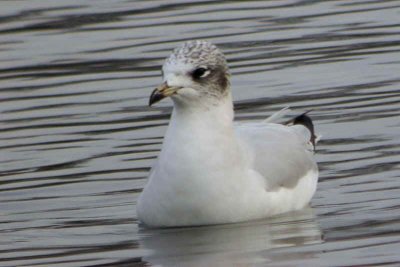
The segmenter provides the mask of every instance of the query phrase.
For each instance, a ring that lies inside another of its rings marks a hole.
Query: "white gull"
[[[190,226],[239,222],[258,219],[303,208],[308,204],[316,190],[318,178],[318,168],[313,156],[313,151],[315,138],[312,123],[308,116],[304,114],[294,119],[291,126],[273,123],[274,118],[262,122],[234,123],[234,115],[229,78],[229,72],[224,55],[215,45],[205,41],[189,41],[176,49],[163,65],[164,83],[155,89],[150,98],[150,105],[168,96],[172,98],[174,106],[170,121],[159,156],[151,170],[148,181],[139,197],[137,205],[137,214],[140,221],[150,227]]]

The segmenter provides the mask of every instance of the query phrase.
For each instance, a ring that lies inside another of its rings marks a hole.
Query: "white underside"
[[[315,192],[318,178],[318,171],[310,170],[305,176],[300,179],[298,185],[294,188],[280,188],[276,191],[269,192],[261,186],[256,187],[252,186],[238,188],[229,192],[229,196],[225,191],[211,197],[205,192],[199,192],[197,188],[185,188],[188,190],[184,194],[179,192],[172,194],[161,194],[155,187],[147,187],[144,193],[138,202],[138,214],[140,221],[148,226],[154,227],[191,226],[240,222],[263,218],[278,214],[301,209],[307,205]],[[221,186],[218,184],[208,185],[211,186]]]
[[[148,226],[157,227],[201,225],[238,222],[262,218],[277,214],[300,209],[307,205],[315,192],[318,178],[318,169],[309,150],[309,134],[303,126],[291,127],[264,122],[238,125],[234,127],[229,118],[218,118],[219,110],[197,114],[196,110],[187,113],[174,110],[159,158],[153,167],[146,185],[137,203],[137,212],[139,220]],[[229,109],[229,105],[223,108]]]

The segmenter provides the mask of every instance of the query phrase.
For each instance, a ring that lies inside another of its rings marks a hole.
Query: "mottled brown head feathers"
[[[186,42],[181,46],[175,49],[171,55],[166,60],[164,65],[166,69],[171,69],[175,66],[182,66],[182,68],[188,68],[188,75],[192,77],[193,81],[205,87],[221,92],[225,92],[229,87],[229,71],[224,54],[214,45],[206,41],[197,40],[195,41],[190,41]]]

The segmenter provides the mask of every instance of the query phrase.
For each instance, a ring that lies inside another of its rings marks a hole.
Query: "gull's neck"
[[[224,98],[213,101],[198,101],[202,103],[191,103],[191,105],[180,105],[175,102],[170,122],[165,137],[160,157],[176,157],[176,155],[183,155],[190,154],[193,160],[204,160],[211,154],[237,153],[237,146],[233,145],[228,146],[225,144],[237,144],[236,138],[233,126],[233,105],[231,95],[229,92]],[[192,155],[190,151],[194,151],[196,155]]]
[[[193,134],[193,131],[201,129],[205,127],[210,131],[223,129],[226,131],[230,129],[233,131],[233,121],[234,113],[231,92],[219,99],[214,99],[212,98],[197,102],[188,104],[182,104],[178,102],[175,102],[173,112],[171,118],[170,128],[175,126],[184,131],[188,131],[188,135]],[[180,125],[173,125],[178,124]]]
[[[161,152],[159,156],[158,169],[161,172],[154,175],[158,179],[163,179],[170,186],[175,183],[179,184],[183,181],[187,182],[191,181],[196,184],[201,180],[205,181],[219,179],[215,174],[224,173],[230,177],[236,175],[236,168],[246,163],[243,159],[243,148],[237,140],[233,125],[233,105],[230,92],[222,99],[205,103],[206,101],[201,101],[206,105],[197,105],[194,103],[189,106],[182,106],[175,103],[169,126],[165,136]],[[209,170],[214,170],[209,175],[203,172],[204,169]],[[226,166],[231,166],[231,173],[227,173]],[[241,175],[238,170],[237,175]]]

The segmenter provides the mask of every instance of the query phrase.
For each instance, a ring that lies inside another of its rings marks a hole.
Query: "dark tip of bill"
[[[150,106],[155,103],[160,101],[161,100],[165,97],[163,94],[159,93],[159,92],[156,88],[152,93],[149,99],[149,106]]]

